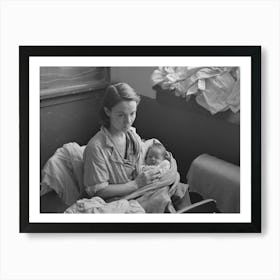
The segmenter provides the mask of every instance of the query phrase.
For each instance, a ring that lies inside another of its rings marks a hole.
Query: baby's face
[[[157,165],[164,160],[164,158],[162,154],[162,151],[160,149],[156,148],[153,148],[149,150],[146,158],[146,164],[149,165]]]

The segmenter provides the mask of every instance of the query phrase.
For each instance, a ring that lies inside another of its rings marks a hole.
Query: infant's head
[[[158,143],[154,142],[148,149],[146,154],[145,163],[148,165],[156,165],[160,164],[163,160],[168,159],[169,159],[169,155],[164,146],[160,143]]]

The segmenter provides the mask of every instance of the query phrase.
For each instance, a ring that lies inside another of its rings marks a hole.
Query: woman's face
[[[106,107],[104,108],[105,112],[109,118],[110,120],[110,125],[109,129],[114,132],[126,132],[132,125],[136,117],[137,105],[136,101],[121,101],[121,102],[117,104],[110,110]]]

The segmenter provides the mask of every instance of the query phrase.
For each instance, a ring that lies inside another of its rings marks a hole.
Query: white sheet
[[[49,159],[42,170],[42,177],[40,194],[41,196],[45,194],[50,190],[54,190],[64,202],[65,204],[70,205],[76,202],[83,190],[83,153],[85,146],[79,146],[76,142],[64,144],[62,148],[57,149],[53,156]]]

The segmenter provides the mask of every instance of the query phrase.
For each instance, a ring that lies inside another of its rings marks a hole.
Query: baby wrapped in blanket
[[[160,179],[152,183],[142,187],[130,194],[122,198],[129,200],[137,200],[144,209],[146,213],[162,213],[167,212],[176,213],[177,209],[181,208],[190,204],[188,193],[188,185],[180,183],[180,176],[177,170],[177,164],[171,153],[167,151],[163,145],[156,139],[150,139],[143,142],[143,149],[144,157],[143,164],[140,168],[141,172],[146,172],[158,170],[161,174]]]
[[[145,159],[145,163],[146,164],[141,167],[141,171],[143,172],[151,170],[152,171],[158,171],[162,174],[163,174],[169,170],[171,165],[170,162],[171,159],[169,154],[161,143],[154,141],[153,141],[152,145],[150,145],[146,153]]]

